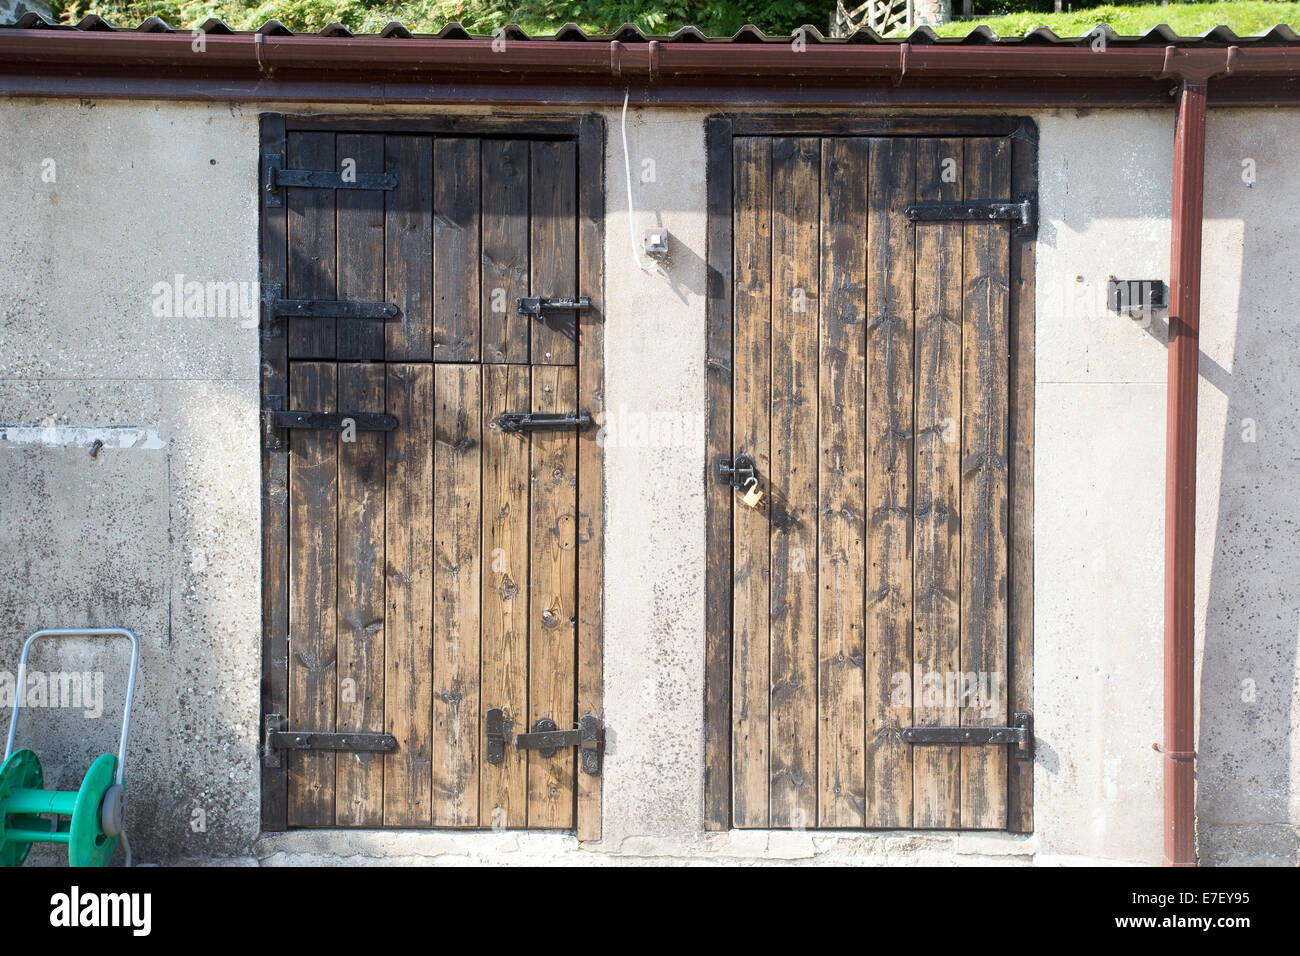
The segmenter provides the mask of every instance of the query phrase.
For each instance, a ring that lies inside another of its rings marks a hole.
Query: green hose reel
[[[21,866],[34,843],[66,844],[71,867],[107,866],[120,841],[131,864],[130,846],[123,827],[124,803],[123,768],[139,650],[138,640],[132,632],[118,628],[95,629],[47,629],[32,633],[23,647],[16,687],[23,688],[30,646],[42,637],[87,637],[126,636],[133,644],[118,755],[103,753],[93,761],[77,791],[43,790],[44,776],[38,756],[30,749],[13,750],[21,695],[16,694],[0,778],[0,867]]]
[[[122,786],[114,781],[117,759],[111,754],[103,754],[94,760],[78,791],[54,791],[42,789],[43,775],[37,755],[29,749],[21,749],[12,754],[0,768],[0,866],[20,866],[34,843],[64,844],[68,847],[69,863],[73,867],[105,866],[111,858],[122,833]]]

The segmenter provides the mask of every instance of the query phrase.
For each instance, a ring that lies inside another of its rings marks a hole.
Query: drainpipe
[[[1229,71],[1233,53],[1212,55],[1218,64],[1169,48],[1166,69],[1180,80],[1174,142],[1167,396],[1164,630],[1164,713],[1162,746],[1165,807],[1164,860],[1165,866],[1195,866],[1194,610],[1195,506],[1200,289],[1206,108],[1209,77]]]

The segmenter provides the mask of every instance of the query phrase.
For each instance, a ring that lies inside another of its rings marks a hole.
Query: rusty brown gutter
[[[605,103],[618,100],[627,86],[646,103],[837,105],[865,104],[1007,106],[1172,106],[1170,77],[1211,60],[1226,80],[1231,104],[1300,102],[1300,45],[1272,44],[1208,48],[1111,44],[1104,52],[1068,44],[812,43],[798,51],[789,43],[754,43],[510,40],[494,49],[493,39],[457,39],[203,34],[201,46],[189,34],[37,29],[0,29],[0,93],[15,95],[81,95],[264,100],[277,96],[308,97],[323,101],[406,102],[456,101]]]

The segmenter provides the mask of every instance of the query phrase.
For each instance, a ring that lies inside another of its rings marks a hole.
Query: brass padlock
[[[761,501],[763,495],[762,491],[758,486],[758,480],[756,476],[751,476],[745,483],[744,487],[745,491],[742,497],[742,501],[751,508],[757,507]]]

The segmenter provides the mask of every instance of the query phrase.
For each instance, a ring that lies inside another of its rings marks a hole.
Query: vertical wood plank
[[[960,533],[962,341],[962,224],[950,222],[916,223],[916,449],[914,608],[912,698],[915,726],[957,726],[960,715],[956,692],[960,671]],[[922,746],[913,749],[914,826],[920,828],[957,828],[960,824],[960,746]],[[918,139],[917,146],[916,198],[920,201],[961,200],[964,147],[962,139]]]
[[[524,140],[484,140],[482,144],[482,296],[480,309],[483,328],[483,361],[493,363],[525,363],[529,361],[530,318],[517,313],[516,300],[529,294],[529,143]]]
[[[550,297],[573,297],[587,291],[576,288],[576,150],[573,142],[532,142],[531,147],[530,200],[530,247],[531,251],[530,286],[532,295]],[[576,355],[577,324],[574,311],[555,311],[531,319],[531,361],[535,364],[574,364]]]
[[[734,492],[707,473],[714,458],[731,454],[732,402],[732,134],[729,120],[717,116],[706,122],[708,224],[707,228],[707,345],[706,366],[707,418],[705,491],[707,556],[706,571],[706,641],[704,711],[705,733],[704,828],[721,832],[731,827],[731,681],[732,505]]]
[[[529,730],[541,719],[550,718],[558,728],[569,729],[575,724],[576,526],[576,439],[572,431],[535,431],[531,436],[530,580],[529,675]],[[562,747],[553,757],[544,757],[535,749],[528,754],[529,826],[535,828],[571,828],[575,821],[575,749]],[[532,409],[541,412],[571,411],[576,401],[576,370],[570,367],[533,367]]]
[[[434,361],[443,362],[477,362],[480,355],[480,281],[481,247],[480,225],[481,199],[479,140],[475,138],[437,138],[434,143],[433,238],[434,295],[432,344]]]
[[[262,714],[288,714],[288,452],[263,450],[261,461],[262,495],[262,664],[261,697]],[[272,285],[283,284],[287,275],[287,207],[268,205],[268,193],[262,192],[261,277],[264,298],[272,294]],[[264,408],[268,396],[278,396],[282,402],[287,395],[287,342],[278,325],[269,316],[264,302],[261,329],[261,394]],[[287,828],[287,772],[284,759],[272,766],[273,761],[261,761],[261,819],[263,830],[276,831]],[[261,119],[261,149],[263,155],[283,155],[286,147],[283,115],[265,113]]]
[[[865,793],[864,637],[865,531],[865,369],[867,209],[869,182],[868,140],[843,137],[822,140],[822,209],[819,422],[821,461],[819,480],[818,620],[819,666],[818,694],[819,824],[825,827],[861,827],[864,823]]]
[[[388,364],[387,369],[388,412],[398,417],[398,428],[387,434],[386,452],[385,593],[385,729],[400,741],[400,751],[384,756],[384,825],[389,826],[428,826],[431,822],[432,697],[433,679],[431,661],[433,594],[433,371],[430,365]]]
[[[1033,237],[1011,237],[1010,278],[1011,299],[1010,364],[1010,412],[1011,470],[1009,482],[1010,507],[1010,588],[1008,667],[1010,674],[1008,713],[1033,712],[1033,570],[1035,329],[1034,266],[1035,247]],[[1010,759],[1009,763],[1008,828],[1014,832],[1033,832],[1033,760]],[[1012,139],[1012,195],[1025,191],[1037,194],[1037,131],[1032,121],[1026,119]]]
[[[527,434],[504,433],[494,422],[503,412],[523,410],[531,406],[531,377],[527,367],[488,364],[483,370],[483,433],[481,707],[480,728],[488,709],[501,708],[511,724],[502,764],[482,763],[480,801],[480,824],[497,829],[527,826],[527,752],[513,747],[513,733],[524,732],[527,719],[529,563],[529,439]]]
[[[1008,412],[1009,226],[1005,223],[964,223],[963,397],[961,510],[962,594],[962,671],[966,674],[961,714],[962,725],[1003,724],[1007,719],[1007,682]],[[963,747],[961,758],[961,824],[963,828],[1001,828],[1007,826],[1007,747]],[[967,141],[964,177],[965,197],[972,200],[1008,195],[1010,187],[1010,141],[979,138]]]
[[[577,716],[592,713],[604,720],[603,693],[604,472],[603,448],[596,431],[586,430],[577,435],[578,520],[576,534],[577,560]],[[578,354],[577,407],[590,413],[596,421],[604,419],[604,314],[603,310],[604,214],[603,179],[604,121],[596,115],[581,120],[578,141],[578,283],[591,298],[591,309],[580,317],[578,339],[583,345]],[[602,837],[602,776],[577,773],[577,839],[591,842]]]
[[[433,358],[432,337],[433,283],[432,249],[433,237],[433,144],[429,137],[387,136],[385,142],[386,171],[398,178],[396,188],[385,192],[385,226],[386,300],[399,305],[399,318],[385,322],[385,357],[390,361],[429,361]]]
[[[771,139],[761,137],[738,137],[733,140],[734,223],[734,326],[733,453],[753,457],[761,477],[770,476],[771,279],[772,252],[771,231]],[[733,680],[732,692],[733,825],[742,829],[769,826],[769,526],[766,507],[755,509],[736,504],[733,511]]]
[[[433,826],[472,827],[478,824],[480,598],[481,412],[481,377],[478,365],[437,365],[434,374],[434,508],[433,749]]]
[[[817,817],[817,543],[820,140],[816,138],[775,139],[772,148],[772,249],[770,481],[766,483],[769,498],[771,587],[770,668],[770,826],[802,828],[814,825]]]
[[[384,190],[340,189],[336,195],[337,221],[337,296],[341,300],[383,301],[385,293]],[[339,360],[381,360],[384,356],[384,319],[341,319],[336,321]],[[341,170],[352,168],[357,173],[382,173],[384,169],[384,138],[380,135],[339,134],[337,138],[335,168]]]
[[[291,440],[289,491],[290,513],[289,716],[290,728],[327,729],[335,726],[336,663],[338,438],[336,432],[304,429],[294,430]],[[290,826],[330,826],[334,824],[335,758],[333,752],[286,752],[288,763],[288,822]],[[299,362],[290,366],[289,407],[328,412],[335,411],[337,396],[336,371],[333,363]]]
[[[869,176],[872,183],[868,227],[866,458],[867,462],[866,626],[867,826],[908,827],[912,818],[912,773],[910,748],[901,742],[900,729],[911,724],[910,698],[912,605],[913,303],[914,235],[904,209],[914,198],[915,139],[871,139]]]
[[[384,732],[384,542],[385,438],[383,432],[357,431],[352,442],[343,437],[338,446],[338,643],[337,730],[341,732]],[[335,825],[377,827],[383,819],[383,758],[381,754],[340,752],[336,756]],[[382,365],[345,363],[338,366],[339,388],[338,404],[341,412],[379,412],[385,409],[385,373]]]
[[[288,213],[289,254],[286,296],[290,298],[313,299],[334,299],[336,294],[335,268],[336,260],[335,189],[285,188],[282,192]],[[336,353],[336,320],[315,318],[290,318],[287,327],[289,357],[314,358],[332,358]],[[296,132],[288,134],[286,163],[291,169],[333,170],[335,161],[335,135],[327,132]]]

